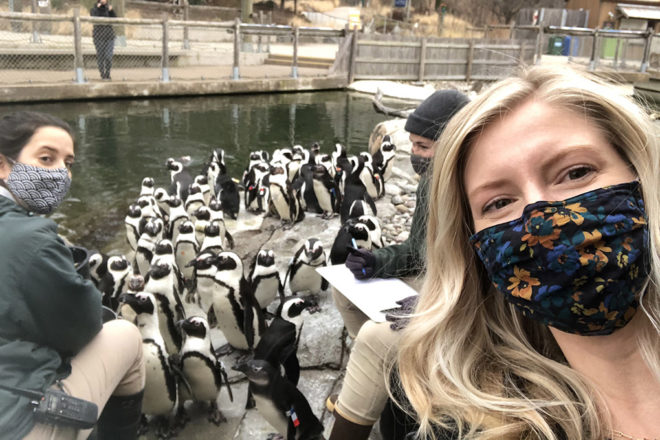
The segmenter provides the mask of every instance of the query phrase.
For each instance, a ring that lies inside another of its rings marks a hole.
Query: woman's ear
[[[0,180],[5,180],[8,178],[11,167],[7,160],[5,156],[0,154]]]

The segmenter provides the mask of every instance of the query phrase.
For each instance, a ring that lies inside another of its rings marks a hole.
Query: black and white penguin
[[[381,177],[383,181],[387,181],[391,177],[396,151],[396,146],[392,143],[389,135],[385,135],[382,140],[380,148],[373,154],[373,163],[374,169]]]
[[[227,228],[224,219],[224,213],[221,204],[217,200],[213,199],[208,207],[210,215],[209,223],[216,223],[219,228],[219,235],[222,240],[222,244],[223,248],[228,249],[233,249],[235,243],[233,237]]]
[[[324,213],[319,204],[314,191],[313,174],[314,164],[304,164],[300,169],[299,175],[292,184],[293,189],[296,191],[299,201],[302,210],[318,214]]]
[[[217,219],[209,223],[205,228],[204,233],[204,238],[200,247],[200,252],[212,252],[216,254],[220,253],[224,250],[224,246],[222,237],[220,236],[221,230],[220,223]]]
[[[281,148],[275,150],[272,155],[271,163],[278,163],[282,165],[286,166],[287,163],[293,159],[293,151],[289,148]]]
[[[287,283],[292,294],[297,294],[303,292],[307,292],[311,294],[315,294],[328,288],[328,282],[319,275],[315,268],[327,266],[327,258],[321,241],[316,238],[311,238],[306,240],[291,259],[285,279],[285,283]]]
[[[232,252],[225,251],[217,255],[216,264],[217,271],[215,275],[216,285],[213,290],[213,307],[219,329],[221,330],[231,347],[243,350],[252,349],[259,339],[261,334],[265,329],[265,320],[248,282],[243,275],[243,265],[238,255]]]
[[[185,210],[183,202],[178,196],[173,196],[166,202],[170,208],[169,219],[169,226],[167,236],[175,243],[176,243],[180,225],[184,222],[190,220],[190,217]]]
[[[89,257],[89,266],[90,278],[99,291],[105,295],[109,295],[112,290],[113,282],[112,276],[108,273],[108,255],[93,251]]]
[[[370,232],[367,226],[354,218],[349,218],[340,228],[333,243],[330,254],[330,260],[332,265],[344,264],[349,253],[348,248],[363,248],[368,250],[372,249]]]
[[[362,171],[364,167],[364,162],[358,162],[356,167],[350,174],[345,175],[344,184],[344,190],[340,212],[341,223],[344,224],[348,218],[357,217],[366,214],[376,214],[377,209],[374,201],[367,191],[365,186],[360,177]]]
[[[382,232],[379,219],[374,215],[363,215],[358,217],[358,221],[366,225],[369,230],[372,248],[381,248],[386,246]]]
[[[155,186],[154,179],[150,177],[146,177],[142,179],[141,185],[140,196],[147,195],[153,195],[154,193]]]
[[[189,262],[187,266],[193,269],[195,282],[194,298],[184,299],[187,303],[197,302],[204,313],[209,314],[213,304],[214,291],[217,283],[215,277],[217,270],[216,264],[217,255],[211,252],[200,252],[193,260]]]
[[[292,224],[304,220],[304,212],[300,205],[297,195],[291,184],[287,179],[286,171],[280,166],[272,166],[270,169],[269,183],[270,193],[270,202],[277,214],[285,224]]]
[[[300,375],[300,367],[297,355],[297,350],[303,325],[303,310],[315,305],[299,296],[292,296],[281,300],[276,313],[276,317],[271,321],[254,350],[254,359],[260,359],[268,361],[273,367],[279,370],[281,364],[284,368],[285,377],[296,386]]]
[[[158,208],[159,208],[161,213],[164,220],[168,220],[169,218],[170,207],[168,203],[170,196],[167,191],[163,188],[155,188],[153,196],[157,203]]]
[[[333,217],[336,212],[339,212],[342,198],[339,188],[335,181],[328,172],[322,165],[316,165],[313,169],[313,187],[315,195],[319,205],[323,212],[322,217],[327,219]]]
[[[236,219],[239,213],[240,207],[240,197],[238,187],[235,181],[227,174],[222,174],[217,179],[215,188],[217,200],[222,204],[223,211],[229,218]]]
[[[162,217],[157,201],[153,195],[142,195],[136,200],[136,204],[140,205],[141,213],[141,217],[144,219],[155,217]]]
[[[156,434],[158,438],[168,438],[174,433],[171,427],[171,416],[178,405],[178,399],[177,378],[171,366],[163,338],[160,332],[159,319],[156,299],[152,294],[144,292],[130,293],[121,296],[122,310],[131,309],[134,322],[142,335],[143,353],[143,360],[145,367],[145,379],[144,394],[142,404],[142,413],[158,419],[158,430]],[[146,419],[143,417],[142,425],[146,429]]]
[[[279,372],[264,360],[253,359],[232,368],[244,373],[249,381],[249,390],[255,399],[257,411],[280,434],[286,439],[305,440],[318,440],[323,439],[323,425],[313,413],[305,396],[290,382],[282,377]]]
[[[265,310],[268,306],[278,295],[281,301],[284,299],[284,287],[279,272],[275,263],[275,256],[272,250],[261,249],[257,254],[252,263],[248,280],[250,281],[252,290],[257,301],[261,309]]]
[[[333,163],[332,156],[328,154],[322,154],[316,156],[316,164],[324,166],[328,171],[328,172],[333,178],[335,177],[336,169]]]
[[[145,276],[149,270],[153,256],[153,252],[155,248],[156,243],[162,239],[163,221],[157,218],[149,218],[142,227],[143,231],[138,241],[135,257],[136,264],[134,268],[138,270],[141,275]]]
[[[204,204],[208,205],[210,201],[212,196],[211,189],[211,185],[209,184],[207,176],[203,175],[199,175],[194,178],[194,183],[199,186],[201,190],[203,196]]]
[[[182,304],[175,287],[177,282],[172,266],[168,263],[165,262],[152,265],[145,278],[145,284],[144,291],[153,294],[158,304],[158,310],[160,331],[164,340],[168,353],[172,354],[178,352],[181,346],[181,336],[176,326],[176,322],[185,317]]]
[[[179,322],[184,341],[178,357],[179,368],[190,387],[192,395],[188,396],[184,388],[180,394],[180,404],[179,411],[183,411],[183,402],[190,399],[199,402],[209,402],[208,420],[216,425],[227,421],[216,404],[219,394],[223,385],[227,387],[228,394],[233,402],[233,396],[225,368],[221,361],[217,359],[211,342],[209,325],[206,319],[200,316],[193,316]]]
[[[196,240],[201,245],[203,243],[205,235],[205,230],[206,226],[210,224],[211,218],[211,214],[209,208],[205,206],[201,206],[195,211],[191,217],[191,221],[194,223],[195,227]]]
[[[125,218],[126,235],[127,241],[132,251],[136,251],[137,247],[137,242],[141,234],[140,229],[141,212],[141,208],[136,204],[131,204],[128,209],[128,212]]]
[[[252,166],[245,179],[245,186],[244,203],[247,210],[256,213],[264,212],[268,209],[269,193],[269,175],[270,167],[267,162],[260,162]]]
[[[184,205],[186,211],[189,216],[193,214],[196,210],[203,206],[206,206],[204,195],[201,187],[198,183],[194,183],[189,186],[188,191],[188,196],[186,200]]]
[[[131,267],[129,261],[123,256],[111,256],[108,260],[108,273],[111,275],[113,282],[112,292],[108,296],[104,295],[102,304],[116,312],[119,305],[119,297],[126,287],[127,280],[131,272]]]
[[[175,261],[184,280],[184,284],[193,281],[194,268],[188,265],[189,262],[195,258],[199,250],[199,246],[196,240],[194,227],[193,223],[189,221],[185,221],[180,225],[176,241],[174,247]]]
[[[363,183],[370,197],[377,199],[384,195],[384,185],[379,174],[374,172],[373,166],[371,162],[371,155],[366,152],[362,152],[360,156],[360,161],[363,165],[363,166],[359,175],[360,179]]]
[[[339,168],[343,169],[348,161],[347,152],[345,147],[339,143],[335,143],[335,151],[331,153],[332,163],[335,169]]]
[[[193,182],[193,178],[182,162],[178,161],[173,158],[168,158],[166,164],[167,169],[170,171],[170,177],[171,181],[170,194],[175,195],[185,202],[187,200],[189,187]]]

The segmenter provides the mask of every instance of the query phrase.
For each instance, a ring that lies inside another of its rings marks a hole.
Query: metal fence
[[[0,82],[6,84],[84,82],[103,80],[101,61],[105,58],[100,50],[109,50],[101,38],[93,38],[104,34],[99,29],[111,29],[115,37],[110,39],[112,52],[110,75],[113,81],[151,81],[226,79],[326,75],[345,31],[341,30],[241,23],[237,18],[235,22],[217,22],[170,20],[164,16],[162,20],[149,19],[105,18],[82,16],[75,9],[73,15],[6,13],[0,13]],[[330,61],[323,63],[306,61],[305,54],[327,53]]]

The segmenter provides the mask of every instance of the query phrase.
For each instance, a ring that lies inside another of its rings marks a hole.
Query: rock
[[[397,196],[401,194],[402,192],[401,188],[397,185],[393,183],[386,182],[385,185],[385,193],[390,195]]]
[[[390,120],[384,121],[376,125],[370,136],[369,143],[369,152],[374,153],[381,147],[382,139],[386,134],[390,136],[392,143],[396,144],[397,151],[410,152],[412,147],[412,145],[409,139],[409,135],[404,128],[407,119],[394,119]]]
[[[396,240],[402,242],[408,239],[409,235],[409,232],[407,231],[402,231],[398,236],[397,234]]]
[[[409,211],[409,210],[405,205],[401,204],[397,205],[396,204],[396,208],[399,212],[404,213],[408,213]]]
[[[414,209],[416,205],[416,201],[414,200],[409,200],[404,203],[406,207],[413,209]]]
[[[391,198],[391,203],[394,205],[400,205],[405,202],[404,201],[402,197],[397,195],[396,195]]]

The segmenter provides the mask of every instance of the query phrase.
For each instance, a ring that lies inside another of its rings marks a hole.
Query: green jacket
[[[29,213],[11,200],[0,195],[0,384],[38,391],[47,390],[56,380],[66,377],[70,372],[69,358],[79,352],[101,329],[101,295],[91,282],[82,278],[75,270],[71,253],[57,233],[57,225],[52,221]],[[8,391],[0,390],[0,430],[2,439],[21,439],[33,428],[35,422],[28,398],[18,396]]]
[[[376,261],[374,272],[374,277],[384,278],[403,277],[420,274],[425,264],[425,247],[427,218],[429,177],[425,175],[420,180],[416,193],[417,201],[412,220],[409,238],[403,243],[384,247],[373,251]]]

